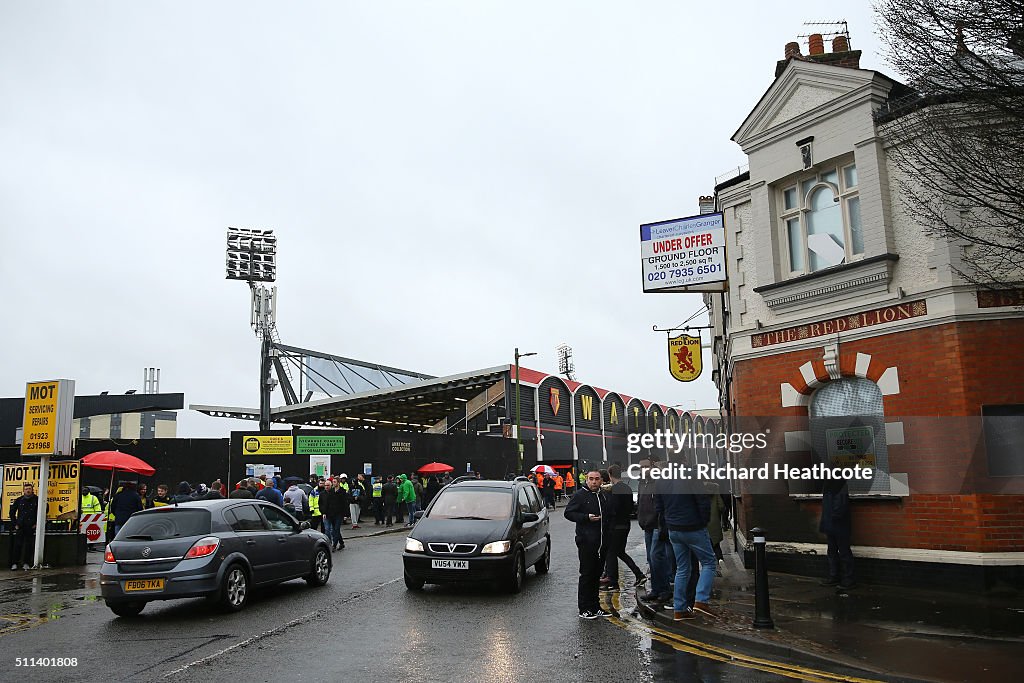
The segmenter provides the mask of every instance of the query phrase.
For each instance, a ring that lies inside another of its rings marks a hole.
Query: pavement
[[[770,608],[774,629],[754,628],[754,574],[742,567],[738,554],[727,554],[722,578],[716,578],[712,606],[717,608],[717,619],[700,615],[692,621],[674,622],[670,611],[652,609],[632,595],[637,604],[637,614],[664,629],[697,642],[728,646],[748,654],[834,670],[841,667],[890,680],[955,681],[1018,680],[1020,657],[1024,649],[1024,605],[1018,596],[982,596],[954,591],[939,591],[865,584],[846,591],[821,586],[816,579],[783,574],[769,575]]]

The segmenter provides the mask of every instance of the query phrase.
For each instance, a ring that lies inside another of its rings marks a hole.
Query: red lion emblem
[[[694,373],[696,370],[692,362],[692,358],[690,350],[683,344],[674,355],[680,370],[684,372]]]

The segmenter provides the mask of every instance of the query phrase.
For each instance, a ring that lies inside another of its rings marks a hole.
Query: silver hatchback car
[[[223,499],[191,502],[145,510],[132,515],[107,546],[100,574],[101,594],[107,605],[116,615],[125,617],[138,615],[149,601],[203,596],[218,601],[227,611],[237,611],[245,606],[252,588],[303,577],[312,586],[324,585],[328,581],[332,566],[330,543],[326,536],[299,522],[282,508],[264,501],[245,499]]]

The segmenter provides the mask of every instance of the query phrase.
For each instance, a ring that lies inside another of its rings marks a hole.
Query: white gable
[[[745,142],[760,134],[799,118],[806,118],[816,110],[824,110],[846,98],[850,93],[872,85],[877,76],[876,72],[796,60],[791,60],[784,71],[769,88],[732,138],[743,147]]]

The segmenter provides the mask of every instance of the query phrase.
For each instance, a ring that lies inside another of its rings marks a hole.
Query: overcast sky
[[[572,345],[579,380],[660,403],[717,406],[709,370],[696,383],[679,384],[667,372],[666,335],[650,328],[678,324],[703,305],[698,295],[642,295],[638,224],[697,214],[697,196],[713,192],[714,178],[746,162],[731,136],[773,80],[785,43],[812,31],[805,21],[846,19],[863,67],[887,72],[868,2],[616,2],[582,1],[146,2],[0,2],[0,280],[9,302],[1,341],[0,396],[21,396],[27,381],[70,377],[80,395],[141,389],[144,367],[161,367],[161,391],[185,393],[185,403],[257,407],[259,344],[250,328],[246,283],[224,280],[226,227],[274,228],[279,244],[278,325],[283,343],[441,376],[513,362],[513,348],[540,353],[523,365],[556,373],[556,344]],[[179,413],[179,436],[222,436],[242,424],[186,411]]]

